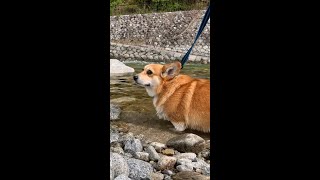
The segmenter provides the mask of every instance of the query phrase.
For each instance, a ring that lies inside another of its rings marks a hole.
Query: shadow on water
[[[118,104],[121,109],[120,119],[112,121],[110,125],[115,125],[126,128],[135,135],[142,134],[149,140],[164,143],[171,138],[184,133],[193,133],[198,135],[202,137],[207,140],[210,139],[210,134],[197,131],[189,130],[185,130],[183,133],[172,131],[173,125],[168,121],[160,119],[157,117],[155,109],[152,103],[152,99],[147,95],[145,88],[137,85],[133,80],[132,75],[124,75],[122,76],[111,77],[110,82],[110,95],[111,103]],[[181,73],[189,75],[193,77],[210,79],[210,72],[209,65],[197,64],[187,64],[181,71]],[[140,62],[138,63],[124,63],[127,65],[135,69],[135,73],[139,73],[146,64]]]

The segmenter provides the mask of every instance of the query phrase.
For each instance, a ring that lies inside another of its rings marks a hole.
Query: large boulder
[[[110,76],[111,76],[123,75],[130,74],[134,73],[134,69],[128,66],[127,66],[123,63],[116,59],[110,59]]]
[[[205,149],[205,140],[199,136],[191,133],[187,133],[176,137],[174,137],[167,142],[166,144],[168,147],[172,147],[177,150],[181,152],[189,152],[198,153]]]
[[[112,179],[122,174],[126,175],[127,177],[129,174],[129,169],[128,165],[126,161],[120,154],[116,153],[114,153],[110,152],[110,173],[111,173],[113,177],[109,177]]]
[[[134,180],[147,179],[151,179],[151,175],[153,172],[153,168],[151,164],[147,162],[141,160],[130,158],[128,158],[127,161],[129,168],[129,178],[133,179]]]

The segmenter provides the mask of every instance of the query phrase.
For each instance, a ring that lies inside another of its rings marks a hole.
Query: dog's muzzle
[[[133,78],[135,82],[139,85],[146,86],[150,86],[150,82],[149,84],[142,84],[138,82],[138,75],[134,75]]]

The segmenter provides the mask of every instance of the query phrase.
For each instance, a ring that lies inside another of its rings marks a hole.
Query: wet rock
[[[137,159],[139,159],[145,161],[149,161],[149,154],[145,152],[136,152],[134,157]]]
[[[111,125],[110,128],[110,133],[119,133],[118,128],[119,127],[115,125]]]
[[[162,151],[162,154],[167,155],[174,155],[174,150],[172,149],[166,149]]]
[[[202,174],[210,176],[210,165],[207,166],[203,168],[205,169],[202,170]]]
[[[178,151],[176,149],[174,154],[177,155],[182,154]]]
[[[156,162],[152,161],[148,162],[151,164],[153,168],[156,168],[157,164]]]
[[[110,104],[110,120],[114,120],[119,119],[119,116],[121,112],[120,108],[118,106],[114,104]]]
[[[136,159],[130,158],[127,161],[129,169],[129,178],[131,178],[135,180],[146,179],[151,179],[151,174],[153,171],[153,167],[148,163],[144,161]]]
[[[193,162],[189,159],[185,159],[184,158],[180,159],[177,159],[177,165],[181,165],[190,164]]]
[[[132,142],[134,139],[133,133],[130,132],[126,134],[119,138],[119,142],[123,144],[123,146],[126,142],[130,141],[128,142]]]
[[[191,163],[187,164],[179,165],[176,167],[177,170],[181,172],[184,171],[193,171],[193,167]]]
[[[118,141],[119,138],[119,134],[117,133],[110,133],[110,143]]]
[[[157,170],[173,169],[177,159],[175,157],[167,156],[163,155],[162,158],[161,156],[157,164]]]
[[[202,170],[198,168],[194,171],[201,174],[202,172]]]
[[[144,149],[147,149],[150,144],[147,143],[149,142],[143,141],[142,140],[142,145]]]
[[[110,152],[110,170],[114,177],[118,177],[116,176],[123,174],[128,176],[129,174],[129,168],[127,163],[125,159],[119,154]]]
[[[131,158],[134,156],[130,153],[126,153],[125,152],[124,157]]]
[[[202,173],[202,174],[206,175],[210,175],[210,164],[206,163],[205,161],[198,158],[197,157],[196,162],[192,162],[192,164],[196,169],[200,169]]]
[[[150,160],[157,161],[161,158],[160,157],[158,153],[156,151],[153,146],[148,146],[148,149],[147,147],[146,151],[149,155]]]
[[[124,151],[129,153],[134,154],[136,152],[141,152],[143,149],[141,141],[139,139],[135,139],[133,140],[127,141],[125,142]]]
[[[201,157],[205,159],[210,159],[210,151],[206,150],[201,152],[200,152],[198,156],[198,157],[202,158]]]
[[[124,174],[122,174],[118,176],[113,180],[131,180],[131,178],[130,178],[126,175]]]
[[[166,174],[170,176],[174,174],[173,173],[171,170],[166,169],[161,172],[164,174]]]
[[[205,143],[205,147],[206,149],[210,149],[210,140],[206,140]]]
[[[114,174],[112,169],[110,167],[110,180],[114,180]]]
[[[138,134],[140,135],[136,135],[135,138],[140,140],[143,141],[145,140],[145,136],[142,134]]]
[[[128,66],[127,66],[123,63],[116,59],[110,59],[110,76],[117,75],[132,74],[134,71],[134,69]]]
[[[124,155],[125,154],[123,149],[120,147],[110,147],[110,151],[116,153],[121,154],[119,155]]]
[[[162,143],[156,142],[152,142],[150,145],[154,147],[154,148],[157,152],[161,152],[165,147],[166,149],[166,145]]]
[[[172,147],[177,150],[181,152],[191,152],[198,153],[202,151],[205,147],[205,140],[199,136],[191,133],[187,133],[173,138],[171,139],[166,143],[168,147]]]
[[[163,180],[164,179],[164,175],[160,173],[152,173],[151,175],[151,179],[154,180]]]
[[[164,180],[172,180],[171,176],[165,174],[164,176]]]
[[[174,156],[178,159],[188,159],[192,161],[195,161],[197,156],[195,153],[181,153],[177,155]]]
[[[114,142],[110,143],[110,147],[122,147],[122,144],[116,141],[117,142]]]
[[[182,171],[184,172],[180,172],[175,175],[172,176],[172,179],[175,180],[210,180],[210,176],[201,175],[200,173],[189,171]]]

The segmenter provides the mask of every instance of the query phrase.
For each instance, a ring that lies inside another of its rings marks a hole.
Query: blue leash
[[[210,4],[205,14],[201,24],[199,28],[198,32],[194,41],[191,47],[182,59],[181,62],[182,67],[181,70],[188,59],[193,47],[194,47],[195,44],[197,40],[201,34],[205,27],[209,18],[210,18],[210,8],[211,4]]]

